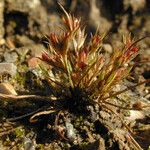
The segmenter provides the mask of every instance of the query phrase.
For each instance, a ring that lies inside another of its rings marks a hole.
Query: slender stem
[[[132,108],[123,107],[109,102],[105,101],[104,104],[107,104],[112,106],[117,107],[121,109],[130,110],[136,110]]]
[[[69,81],[72,88],[74,88],[74,86],[71,76],[70,70],[68,66],[68,62],[67,55],[65,57],[65,64],[67,69]]]
[[[0,100],[6,99],[5,100],[11,99],[12,101],[17,100],[17,101],[20,100],[27,99],[35,101],[39,102],[37,101],[50,102],[56,100],[55,98],[49,96],[45,96],[33,95],[12,95],[4,94],[0,93]]]
[[[43,109],[40,109],[42,108],[39,109],[35,111],[33,111],[29,113],[27,113],[23,115],[17,117],[11,118],[6,119],[6,121],[12,122],[17,121],[21,119],[25,118],[34,114]]]
[[[150,38],[150,34],[149,36],[145,36],[137,40],[128,47],[127,49],[128,51],[131,47],[132,49],[132,45],[133,46],[139,42],[146,38]]]

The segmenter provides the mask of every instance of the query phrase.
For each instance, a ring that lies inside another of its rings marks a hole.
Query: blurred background
[[[150,32],[150,0],[90,0],[25,0],[27,1],[21,0],[0,0],[0,39],[8,37],[19,36],[25,36],[31,40],[35,41],[45,34],[48,34],[49,30],[52,30],[58,26],[60,22],[60,18],[63,12],[60,9],[58,3],[59,2],[64,6],[67,11],[76,16],[82,18],[83,26],[87,25],[87,31],[94,32],[98,26],[101,33],[111,31],[111,34],[125,34],[130,32],[136,37],[148,35]]]
[[[67,11],[77,17],[82,19],[82,23],[83,27],[86,26],[87,38],[92,33],[94,33],[99,26],[99,32],[103,34],[104,33],[109,32],[108,36],[105,41],[104,48],[107,52],[111,53],[114,48],[118,48],[122,39],[122,35],[131,33],[136,39],[146,36],[150,34],[150,0],[0,0],[0,62],[4,61],[8,61],[8,57],[10,59],[9,62],[16,61],[14,60],[18,57],[14,55],[7,57],[7,51],[22,47],[30,47],[33,57],[38,55],[45,49],[42,39],[44,36],[49,34],[50,32],[57,31],[61,23],[60,18],[64,15],[63,11],[59,8],[58,2],[62,4]],[[141,60],[145,59],[149,61],[150,49],[150,39],[146,38],[139,44],[142,51]],[[146,78],[150,77],[149,76],[149,66],[145,66],[146,72]],[[25,53],[24,50],[18,49],[19,53]]]

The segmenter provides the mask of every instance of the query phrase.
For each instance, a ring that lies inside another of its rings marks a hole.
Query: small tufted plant
[[[49,44],[49,50],[43,53],[40,59],[48,65],[49,69],[42,67],[43,72],[44,72],[49,83],[52,88],[54,96],[59,97],[69,98],[72,102],[73,106],[78,105],[84,105],[85,98],[89,103],[105,104],[106,99],[110,97],[113,92],[113,88],[121,81],[128,76],[131,70],[133,65],[130,65],[131,60],[137,56],[139,52],[139,48],[137,47],[137,43],[144,38],[136,41],[129,36],[123,37],[123,46],[118,49],[114,49],[113,52],[109,58],[106,58],[104,54],[101,52],[103,48],[102,46],[104,38],[107,36],[105,34],[100,36],[98,32],[91,36],[90,41],[86,42],[85,28],[81,26],[81,21],[73,16],[67,13],[64,8],[60,5],[63,10],[66,16],[62,18],[63,24],[63,28],[57,33],[51,33],[47,37]]]

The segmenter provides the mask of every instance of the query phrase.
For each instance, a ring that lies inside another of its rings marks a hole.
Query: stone
[[[67,137],[69,140],[74,141],[76,139],[76,135],[75,130],[73,126],[70,122],[66,122],[66,125]]]
[[[8,63],[4,62],[6,63],[0,63],[0,75],[7,73],[11,75],[12,76],[16,75],[17,71],[17,67],[12,63]]]
[[[30,138],[26,138],[25,136],[24,141],[24,150],[35,150],[35,147],[33,142]]]
[[[11,63],[13,63],[17,61],[18,57],[17,53],[15,52],[5,52],[4,54],[4,58],[6,62]]]
[[[34,69],[35,68],[40,64],[40,60],[38,58],[34,57],[28,60],[28,66],[30,69]]]

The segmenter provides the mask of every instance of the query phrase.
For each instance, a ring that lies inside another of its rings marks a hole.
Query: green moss
[[[21,138],[25,136],[25,131],[21,125],[19,128],[18,126],[15,130],[15,134],[17,138]]]

